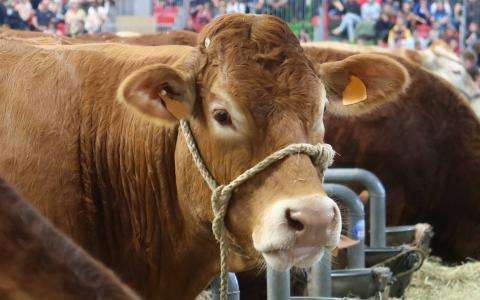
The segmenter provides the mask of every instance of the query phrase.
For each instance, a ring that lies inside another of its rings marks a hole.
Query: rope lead
[[[191,154],[195,164],[200,173],[212,192],[211,200],[211,204],[214,215],[214,219],[212,222],[212,230],[216,240],[218,241],[220,250],[220,277],[221,281],[220,292],[220,300],[227,300],[228,276],[227,261],[228,251],[231,246],[227,241],[226,235],[227,231],[224,221],[227,211],[229,202],[234,189],[272,164],[292,154],[307,154],[311,159],[323,178],[324,171],[333,163],[334,152],[331,146],[327,144],[318,144],[314,145],[304,143],[288,145],[282,149],[275,152],[241,174],[229,183],[225,185],[218,185],[205,164],[200,154],[193,135],[189,126],[188,121],[181,119],[180,125],[188,148]]]

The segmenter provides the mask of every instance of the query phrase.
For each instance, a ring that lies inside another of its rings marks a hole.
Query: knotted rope
[[[219,243],[220,253],[220,277],[221,281],[220,290],[220,299],[227,300],[227,284],[228,279],[227,262],[227,258],[229,247],[226,237],[226,229],[224,221],[227,211],[229,201],[235,188],[276,162],[281,160],[287,156],[294,154],[307,154],[317,168],[322,178],[324,171],[333,163],[334,152],[331,146],[327,144],[317,144],[315,145],[303,143],[289,145],[282,149],[275,152],[241,174],[229,183],[224,185],[218,185],[205,164],[196,145],[194,137],[186,120],[181,120],[180,124],[187,146],[200,173],[207,184],[212,191],[211,202],[214,218],[212,225],[212,230],[216,239]]]

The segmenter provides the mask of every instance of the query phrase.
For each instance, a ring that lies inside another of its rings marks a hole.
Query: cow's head
[[[405,50],[405,54],[408,58],[424,67],[431,72],[439,76],[450,83],[464,94],[468,99],[472,100],[476,98],[480,98],[480,89],[468,72],[463,61],[453,52],[449,48],[446,44],[437,42],[424,51]]]
[[[199,37],[199,44],[183,66],[174,67],[163,65],[149,66],[135,72],[125,80],[119,90],[120,99],[163,126],[176,125],[179,118],[187,118],[204,161],[217,182],[224,185],[273,152],[293,143],[322,143],[324,134],[323,113],[328,101],[334,112],[352,115],[363,113],[402,92],[409,78],[404,68],[387,58],[373,55],[356,55],[342,61],[316,65],[307,59],[297,39],[285,23],[276,17],[232,14],[220,17],[207,26]],[[310,265],[322,255],[324,249],[335,247],[340,240],[341,218],[337,205],[322,190],[322,179],[308,156],[301,154],[290,156],[274,164],[235,190],[225,221],[229,230],[241,248],[252,258],[259,258],[259,252],[272,267],[282,270],[294,265],[303,266]],[[175,157],[177,189],[179,205],[191,223],[204,230],[203,241],[213,239],[210,227],[213,216],[210,204],[211,192],[195,167],[182,135],[179,134]]]

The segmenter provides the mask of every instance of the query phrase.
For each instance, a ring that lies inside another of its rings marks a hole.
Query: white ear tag
[[[208,48],[210,44],[211,41],[210,38],[207,37],[204,42],[205,48]]]

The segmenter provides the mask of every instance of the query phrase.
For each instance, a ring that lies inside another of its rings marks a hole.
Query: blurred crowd
[[[434,40],[441,39],[448,43],[453,50],[459,52],[459,33],[463,9],[461,2],[448,0],[415,0],[409,1],[383,0],[332,0],[329,12],[329,17],[336,26],[331,31],[333,35],[344,36],[350,42],[356,42],[374,41],[379,44],[388,46],[392,48],[409,48],[424,49]],[[471,48],[478,40],[478,23],[480,16],[480,3],[476,0],[468,0],[469,4],[467,20],[467,43]]]
[[[26,30],[31,30],[60,35],[76,36],[85,33],[110,32],[115,30],[115,14],[116,16],[115,2],[111,0],[103,1],[105,0],[0,0],[0,25],[7,26],[13,29]]]
[[[466,17],[466,49],[460,54],[460,28],[462,20],[463,8],[461,0],[328,0],[327,7],[328,23],[327,28],[330,38],[352,43],[370,44],[393,48],[407,48],[420,50],[425,49],[435,40],[443,40],[452,50],[461,55],[469,71],[473,78],[478,78],[478,69],[480,65],[480,34],[479,30],[480,14],[480,0],[467,0],[468,6]],[[323,26],[320,17],[323,8],[321,0],[191,0],[189,10],[189,16],[186,29],[199,32],[211,19],[227,13],[266,13],[275,15],[291,23],[306,21],[312,26]],[[166,11],[174,12],[178,11],[177,5],[182,3],[172,0],[157,0],[155,5],[157,17]],[[298,32],[300,40],[304,42],[311,40],[311,34],[303,26]]]
[[[330,35],[349,42],[372,43],[389,46],[393,48],[401,47],[408,48],[425,49],[433,40],[442,39],[458,52],[459,47],[459,31],[463,10],[461,0],[328,0],[328,25]],[[198,31],[212,19],[222,14],[235,12],[246,13],[267,13],[279,16],[288,22],[304,20],[308,17],[314,22],[319,22],[318,17],[322,8],[321,1],[315,0],[191,0],[190,4],[190,17],[187,25],[187,29]],[[468,27],[467,38],[467,43],[471,48],[478,40],[478,29],[480,18],[480,0],[468,0],[469,6],[467,20]],[[176,0],[156,0],[156,11],[159,15],[163,11],[176,7]],[[303,30],[303,39],[310,39]]]
[[[302,24],[296,32],[302,42],[311,41],[313,29],[320,27],[328,31],[329,38],[354,43],[373,44],[395,48],[425,49],[435,40],[443,40],[470,65],[469,70],[473,77],[478,77],[478,66],[480,66],[480,34],[479,30],[480,14],[480,0],[468,0],[466,42],[467,50],[460,53],[459,40],[461,23],[464,11],[461,0],[327,0],[326,6],[322,5],[322,0],[189,0],[188,12],[183,9],[184,0],[153,0],[153,13],[160,31],[179,27],[174,26],[183,17],[185,29],[199,32],[211,20],[221,15],[229,13],[266,13],[278,16],[291,24]],[[5,25],[14,29],[35,30],[59,35],[76,36],[83,33],[114,32],[117,12],[115,1],[111,0],[0,0],[0,26]],[[328,23],[324,25],[321,20],[322,11],[325,7]]]

